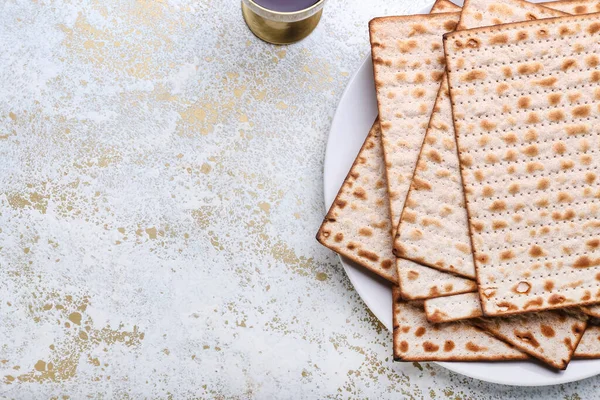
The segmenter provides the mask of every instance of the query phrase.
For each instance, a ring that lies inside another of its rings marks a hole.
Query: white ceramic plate
[[[342,96],[332,123],[327,146],[324,165],[324,188],[325,204],[328,209],[339,189],[377,115],[377,108],[371,60],[369,55],[351,79]],[[570,363],[566,371],[556,372],[533,362],[509,362],[505,363],[483,362],[439,362],[438,364],[458,373],[489,382],[511,385],[526,386],[534,386],[553,385],[580,380],[600,373],[600,360],[575,360]],[[392,330],[392,312],[391,289],[386,281],[349,260],[341,257],[341,261],[350,280],[361,297],[368,307],[387,329]],[[423,14],[428,13],[431,6],[419,12]]]

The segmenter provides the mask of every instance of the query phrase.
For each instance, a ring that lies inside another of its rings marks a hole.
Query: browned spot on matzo
[[[587,30],[589,34],[594,34],[600,31],[600,23],[595,22],[591,24],[590,24]]]
[[[539,154],[538,147],[535,145],[532,145],[525,147],[522,151],[524,154],[530,157],[533,157],[538,155]]]
[[[415,25],[411,25],[411,30],[408,35],[409,37],[413,36],[417,34],[422,34],[427,33],[427,29],[425,25],[421,24],[413,24]]]
[[[506,209],[506,204],[504,201],[500,200],[494,200],[489,208],[490,211],[502,211]]]
[[[463,75],[462,78],[463,81],[470,82],[484,79],[486,76],[485,72],[484,72],[480,70],[473,70]]]
[[[515,330],[514,332],[515,336],[519,338],[521,340],[533,346],[534,347],[539,347],[539,343],[531,332],[527,331],[523,331]]]
[[[498,95],[500,95],[507,91],[509,88],[509,86],[505,83],[501,83],[496,86],[496,91]]]
[[[501,253],[500,254],[500,259],[504,261],[512,259],[514,256],[513,252],[510,250],[506,250]]]
[[[467,342],[466,346],[465,347],[468,351],[477,352],[482,351],[487,349],[484,348],[479,346],[472,342]]]
[[[445,30],[449,32],[450,31],[454,30],[455,26],[456,28],[457,21],[450,20],[446,22],[445,21],[444,26]]]
[[[524,97],[520,97],[518,101],[518,107],[521,108],[526,108],[530,106],[531,102],[531,98],[527,96],[522,96]]]
[[[591,107],[588,105],[582,105],[572,109],[572,115],[576,117],[585,117],[589,116],[591,111]]]
[[[353,192],[353,195],[358,198],[361,199],[367,199],[367,194],[365,190],[361,187],[357,187]]]
[[[570,68],[575,68],[577,65],[577,63],[575,59],[567,59],[562,62],[561,69],[564,71],[568,70]]]
[[[503,44],[507,43],[509,39],[507,34],[498,34],[500,35],[496,35],[490,38],[490,43],[493,44]]]
[[[532,82],[534,83],[532,84],[545,87],[549,87],[554,85],[558,80],[556,77],[549,77],[547,78],[540,79]]]
[[[432,149],[427,154],[429,160],[433,161],[437,163],[441,163],[442,162],[442,158],[441,156],[436,150]]]
[[[431,185],[428,183],[422,180],[418,179],[414,179],[413,182],[413,187],[417,190],[431,190]]]
[[[595,249],[599,247],[600,245],[600,239],[596,238],[592,239],[590,239],[586,241],[586,246],[591,249]]]
[[[566,147],[564,143],[562,142],[555,142],[552,147],[554,152],[554,153],[561,154],[565,153],[566,151]]]
[[[423,343],[423,349],[427,352],[435,352],[439,350],[439,346],[431,342],[427,341]]]
[[[560,102],[561,98],[562,95],[559,93],[552,93],[547,96],[548,97],[548,101],[550,105],[556,105]]]
[[[555,305],[564,303],[566,299],[564,296],[557,294],[552,294],[549,298],[548,303],[552,305]]]
[[[403,352],[407,352],[409,347],[408,344],[409,343],[405,341],[401,341],[400,346],[400,350]]]
[[[455,345],[453,341],[451,340],[446,340],[444,344],[444,350],[445,352],[449,352],[453,350],[455,347]]]
[[[411,223],[415,223],[416,221],[416,213],[409,210],[405,209],[402,215],[402,219],[407,222]]]
[[[551,326],[542,324],[541,327],[541,331],[544,336],[550,338],[555,337],[556,334],[554,330]]]
[[[527,116],[526,123],[531,124],[536,124],[540,122],[540,116],[535,112],[530,112]]]
[[[590,55],[585,59],[587,67],[592,68],[598,66],[599,62],[600,64],[600,59],[595,55]]]
[[[373,234],[373,230],[367,227],[364,227],[359,229],[359,235],[364,236],[372,236]]]
[[[564,113],[560,110],[553,110],[549,112],[547,116],[549,120],[554,122],[559,121],[565,118],[565,117]]]
[[[420,337],[424,335],[426,331],[427,330],[423,327],[418,327],[415,332],[415,336]]]
[[[573,265],[574,268],[587,268],[600,265],[600,258],[596,258],[594,259],[584,255],[585,256],[581,256],[576,259]]]
[[[528,63],[517,66],[517,72],[520,74],[531,74],[536,73],[542,69],[542,64],[538,62],[534,62],[536,63]]]
[[[487,197],[490,197],[494,195],[494,189],[490,186],[484,186],[482,190],[482,194]]]

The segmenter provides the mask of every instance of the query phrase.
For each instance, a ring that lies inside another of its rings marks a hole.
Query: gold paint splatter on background
[[[271,254],[275,260],[283,263],[294,272],[302,276],[308,276],[316,270],[316,266],[312,257],[307,259],[305,256],[298,256],[284,241],[277,241],[271,248]]]
[[[316,279],[320,281],[325,281],[329,278],[328,275],[322,272],[318,272],[316,275]]]
[[[91,350],[102,344],[107,352],[109,347],[118,343],[128,347],[137,348],[144,338],[144,333],[139,331],[138,327],[134,325],[131,331],[123,330],[123,324],[117,330],[107,326],[100,328],[95,327],[92,318],[85,313],[90,303],[89,297],[85,296],[76,299],[70,295],[62,295],[55,292],[47,294],[39,293],[32,299],[37,301],[29,306],[29,313],[37,323],[55,321],[63,324],[63,335],[58,342],[50,345],[50,355],[43,359],[39,359],[32,367],[31,371],[17,375],[4,375],[4,383],[8,385],[18,382],[61,382],[74,378],[81,359],[85,355],[89,363],[100,368],[100,362],[97,357],[91,357]],[[110,379],[110,376],[103,374],[105,368],[101,367],[96,378],[103,379]]]

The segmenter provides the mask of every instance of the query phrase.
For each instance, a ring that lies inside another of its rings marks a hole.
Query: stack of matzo
[[[393,286],[395,359],[408,361],[441,360],[512,360],[534,357],[557,369],[564,369],[572,358],[593,358],[600,354],[600,331],[587,316],[600,316],[600,263],[600,190],[596,154],[600,149],[600,137],[594,126],[600,110],[600,14],[569,16],[595,12],[596,1],[561,1],[538,5],[519,0],[469,0],[462,9],[446,0],[438,0],[429,15],[376,18],[369,23],[379,115],[316,237],[322,244],[389,280]]]

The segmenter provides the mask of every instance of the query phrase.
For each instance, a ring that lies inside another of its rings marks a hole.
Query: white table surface
[[[0,398],[287,398],[584,399],[598,397],[597,378],[552,388],[509,388],[468,379],[429,363],[393,363],[391,355],[391,336],[368,311],[347,280],[336,255],[321,246],[313,239],[323,216],[322,169],[327,133],[337,102],[350,77],[369,50],[367,24],[371,17],[422,9],[427,1],[329,1],[318,29],[306,41],[286,47],[268,45],[253,37],[243,22],[238,1],[19,1],[7,0],[0,9]]]

